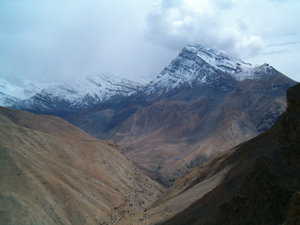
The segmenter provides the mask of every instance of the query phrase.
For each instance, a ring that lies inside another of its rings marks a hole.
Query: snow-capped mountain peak
[[[222,90],[226,90],[233,87],[232,83],[242,81],[246,79],[260,79],[262,74],[261,72],[263,67],[268,70],[273,68],[266,64],[260,66],[256,66],[231,56],[226,52],[210,48],[206,48],[200,45],[187,45],[179,54],[153,81],[144,88],[144,92],[147,94],[155,93],[159,88],[165,92],[184,86],[192,86],[198,84],[207,84],[215,86]]]

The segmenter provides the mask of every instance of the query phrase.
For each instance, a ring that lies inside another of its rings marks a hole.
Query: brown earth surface
[[[0,112],[0,224],[18,225],[23,224],[106,224],[117,224],[123,219],[142,211],[150,205],[165,190],[159,184],[147,177],[128,160],[125,156],[121,154],[122,148],[113,142],[103,141],[90,137],[86,133],[57,117],[36,115],[29,113],[1,107]]]

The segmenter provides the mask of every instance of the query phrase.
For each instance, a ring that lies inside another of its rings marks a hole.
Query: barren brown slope
[[[176,91],[170,96],[139,109],[119,126],[110,137],[126,148],[126,154],[141,168],[148,172],[154,178],[165,184],[169,185],[186,170],[197,166],[221,152],[252,138],[269,127],[285,109],[285,90],[295,82],[274,70],[263,80],[245,80],[236,84],[232,90],[223,91],[209,86],[197,86],[193,88],[182,88]]]
[[[198,219],[203,220],[203,224],[210,224],[210,219],[214,217],[221,204],[229,200],[244,176],[247,170],[249,170],[255,161],[256,158],[262,155],[269,155],[269,152],[264,151],[265,145],[265,134],[269,140],[267,148],[270,149],[277,146],[271,141],[277,136],[267,132],[267,133],[259,136],[255,142],[249,141],[244,144],[251,146],[246,153],[242,151],[238,151],[243,145],[229,150],[222,153],[202,164],[201,166],[188,171],[176,181],[165,196],[154,204],[146,213],[141,214],[134,218],[129,218],[134,221],[132,223],[149,225],[150,224],[160,224],[167,220],[171,219],[168,224],[191,224]],[[199,209],[193,208],[198,204],[202,207]],[[135,221],[143,221],[139,223]],[[254,152],[252,149],[256,149]],[[190,210],[195,209],[195,211]]]
[[[134,167],[131,162],[120,153],[120,148],[113,143],[92,138],[79,129],[56,117],[36,115],[27,112],[17,111],[1,107],[0,113],[0,223],[14,225],[21,224],[117,224],[124,218],[144,210],[163,190],[161,186],[142,174],[140,170]]]
[[[241,224],[268,224],[272,225],[277,224],[299,224],[299,219],[300,213],[298,205],[298,193],[300,189],[300,88],[300,84],[287,90],[288,107],[287,112],[282,115],[277,122],[271,129],[255,138],[209,161],[201,167],[194,169],[178,180],[174,185],[173,190],[170,194],[173,199],[176,195],[180,196],[194,187],[201,184],[222,171],[226,168],[230,168],[220,183],[205,195],[196,201],[183,211],[173,218],[163,224],[181,225],[184,224],[215,224],[232,224],[236,225]]]

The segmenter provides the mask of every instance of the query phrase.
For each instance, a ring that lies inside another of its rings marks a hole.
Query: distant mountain
[[[183,49],[175,59],[152,81],[128,97],[121,100],[113,100],[79,112],[64,117],[69,121],[94,136],[114,140],[125,147],[127,155],[141,168],[154,178],[167,185],[171,184],[174,180],[188,169],[199,165],[218,153],[249,139],[271,127],[279,116],[286,109],[285,91],[296,82],[285,76],[267,64],[255,66],[232,57],[226,53],[218,50],[205,48],[198,45],[192,45]]]
[[[57,85],[52,86],[39,92],[35,95],[21,102],[17,102],[14,106],[16,108],[38,113],[59,115],[63,115],[68,113],[86,108],[88,108],[97,104],[105,102],[113,98],[117,98],[127,96],[131,94],[138,89],[142,87],[142,84],[126,79],[117,77],[111,74],[100,74],[102,75],[89,76],[84,79],[75,80],[65,84]]]
[[[4,79],[0,79],[0,106],[11,106],[22,100],[28,99],[29,98],[39,92],[41,89],[34,84],[30,82],[24,82],[24,84],[20,85],[13,84]]]
[[[90,137],[86,133],[57,117],[38,115],[26,112],[0,107],[0,216],[0,224],[63,224],[67,225],[76,224],[109,224],[113,225],[119,224],[122,219],[144,211],[152,202],[162,194],[164,188],[146,176],[129,161],[122,153],[122,148],[111,141],[104,141]]]
[[[254,80],[256,81],[268,79],[272,75],[272,71],[276,71],[273,67],[267,64],[253,66],[251,63],[246,63],[229,55],[225,52],[214,49],[205,48],[199,45],[190,45],[183,49],[180,53],[158,76],[142,89],[141,89],[139,94],[153,98],[157,97],[158,99],[166,95],[170,95],[182,88],[192,88],[203,85],[213,87],[221,91],[231,90],[236,87],[236,84],[245,80]]]

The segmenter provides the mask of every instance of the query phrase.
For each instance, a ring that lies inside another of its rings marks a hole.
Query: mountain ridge
[[[59,115],[91,107],[97,104],[108,101],[113,98],[127,96],[131,94],[139,88],[142,87],[142,84],[123,78],[118,77],[111,74],[104,74],[89,76],[83,79],[78,79],[66,84],[53,85],[39,92],[35,95],[25,100],[17,102],[13,107],[17,109],[21,109],[38,113],[55,114]]]

